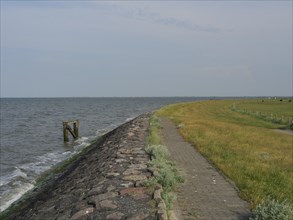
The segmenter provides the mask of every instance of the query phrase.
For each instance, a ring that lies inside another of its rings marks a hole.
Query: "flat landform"
[[[280,201],[286,201],[290,204],[293,205],[292,188],[293,184],[292,173],[292,129],[292,121],[293,117],[292,108],[292,101],[288,99],[245,99],[241,100],[215,100],[176,104],[164,107],[155,114],[159,117],[167,117],[175,123],[180,133],[185,140],[190,143],[216,167],[221,172],[233,181],[240,191],[240,197],[249,202],[252,209],[268,197]],[[286,131],[288,132],[275,132],[278,130]]]

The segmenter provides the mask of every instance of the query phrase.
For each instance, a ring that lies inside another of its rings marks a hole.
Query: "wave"
[[[27,173],[22,170],[22,169],[18,167],[14,167],[16,168],[9,174],[5,176],[2,176],[0,182],[0,198],[1,202],[0,207],[0,212],[1,212],[7,208],[15,201],[19,199],[24,193],[33,188],[34,184],[34,180],[30,179],[27,174]]]
[[[82,137],[73,142],[71,149],[64,152],[53,152],[47,153],[43,155],[35,157],[33,162],[23,164],[17,167],[14,167],[13,171],[7,174],[0,177],[0,198],[1,202],[0,207],[0,213],[6,209],[14,202],[20,198],[26,192],[34,187],[35,181],[38,176],[51,168],[55,165],[67,159],[77,153],[84,148],[90,145],[91,143],[96,137]]]
[[[35,157],[32,162],[26,163],[13,168],[15,169],[8,174],[0,177],[0,198],[1,202],[0,207],[0,212],[4,211],[7,208],[14,202],[20,198],[23,194],[34,187],[35,181],[37,177],[57,164],[67,159],[75,154],[79,152],[84,148],[88,146],[95,140],[99,137],[105,134],[119,126],[119,124],[112,124],[106,129],[101,129],[96,131],[96,136],[82,137],[69,144],[70,148],[65,151],[50,152],[40,156]],[[134,117],[125,118],[125,122],[131,121]]]
[[[130,117],[126,119],[125,122],[128,122],[134,119],[136,117]]]

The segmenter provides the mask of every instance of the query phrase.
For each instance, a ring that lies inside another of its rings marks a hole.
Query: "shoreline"
[[[145,140],[148,130],[150,113],[145,113],[123,124],[104,135],[94,143],[87,147],[80,153],[66,161],[62,162],[55,167],[44,174],[33,189],[24,194],[20,199],[15,202],[7,209],[0,214],[1,218],[10,219],[36,219],[44,215],[48,217],[56,218],[61,216],[71,219],[79,219],[75,217],[96,216],[102,218],[111,218],[111,211],[118,219],[126,216],[130,217],[136,214],[131,212],[131,207],[125,208],[124,205],[135,207],[141,206],[143,212],[138,214],[148,219],[154,218],[156,211],[156,207],[147,204],[152,202],[152,193],[146,188],[141,185],[142,181],[151,177],[151,173],[147,169],[147,163],[150,159],[148,154],[144,151],[145,145]],[[122,199],[130,201],[121,203]]]

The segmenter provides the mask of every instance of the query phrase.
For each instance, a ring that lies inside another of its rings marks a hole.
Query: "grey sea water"
[[[59,162],[63,161],[90,144],[91,141],[131,119],[145,112],[151,111],[168,104],[180,102],[199,100],[205,98],[177,98],[172,98],[0,98],[0,108],[1,116],[0,143],[1,148],[0,165],[0,211],[5,210],[9,205],[34,186],[35,180],[40,174]],[[76,141],[72,140],[68,143],[63,143],[63,132],[62,121],[73,119],[78,119],[80,122],[79,134],[80,138]]]

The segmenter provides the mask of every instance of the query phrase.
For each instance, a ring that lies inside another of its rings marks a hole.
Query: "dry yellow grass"
[[[158,111],[156,115],[170,117],[180,127],[180,131],[182,135],[187,141],[191,143],[223,172],[234,181],[240,190],[241,197],[251,202],[253,207],[266,197],[270,196],[281,201],[287,200],[293,205],[292,190],[293,183],[292,160],[292,135],[279,133],[274,130],[280,126],[267,121],[237,112],[231,110],[231,106],[236,102],[231,100],[223,101],[209,101],[179,104],[168,106]]]

